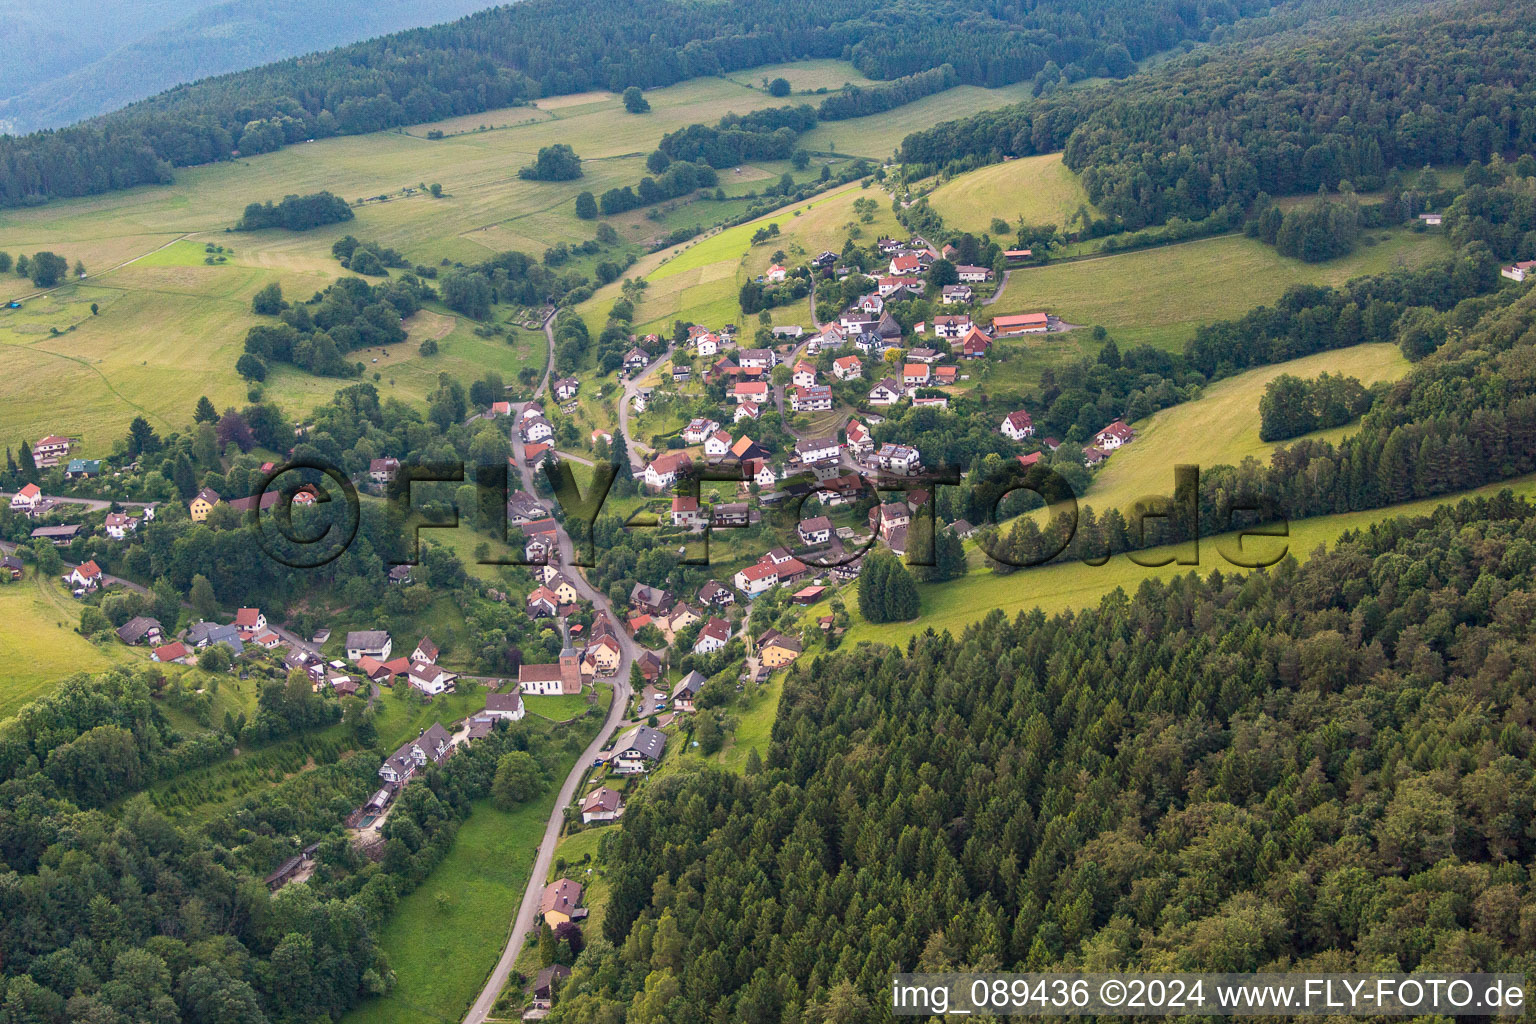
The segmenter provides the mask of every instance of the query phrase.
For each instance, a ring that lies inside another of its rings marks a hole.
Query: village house
[[[817,382],[817,369],[813,364],[802,359],[794,364],[791,382],[795,387],[808,387],[815,386]]]
[[[869,513],[869,524],[871,531],[884,540],[889,541],[893,532],[899,528],[903,529],[909,526],[911,519],[911,510],[905,502],[887,502],[873,507]]]
[[[831,538],[833,529],[831,521],[825,516],[817,516],[801,521],[798,525],[798,533],[803,543],[810,545],[820,545],[828,543]]]
[[[734,587],[750,600],[778,585],[779,581],[778,568],[771,563],[760,562],[744,568],[736,573],[733,578]]]
[[[220,503],[221,499],[217,492],[209,488],[202,488],[189,503],[189,516],[193,522],[205,522],[214,507]]]
[[[903,253],[892,257],[889,264],[889,273],[894,276],[907,276],[921,273],[922,265],[917,254]]]
[[[833,363],[833,374],[840,380],[846,381],[859,377],[862,373],[862,363],[858,356],[849,355],[835,359]]]
[[[546,586],[540,585],[529,594],[526,600],[526,608],[530,617],[535,619],[555,616],[558,612],[559,602],[555,594]]]
[[[603,823],[617,820],[623,815],[624,807],[620,792],[604,786],[587,795],[581,802],[580,809],[583,824]]]
[[[1084,464],[1090,467],[1095,466],[1101,463],[1108,457],[1108,453],[1102,449],[1096,446],[1091,445],[1083,448],[1083,456]]]
[[[696,700],[706,681],[705,677],[697,671],[690,671],[673,689],[669,695],[674,711],[692,713],[696,708]]]
[[[697,654],[708,654],[722,649],[728,644],[731,634],[730,624],[725,620],[717,617],[711,617],[700,631],[693,647],[693,652]]]
[[[698,601],[706,607],[724,607],[735,603],[735,597],[731,590],[716,580],[708,580],[698,593]]]
[[[909,363],[904,365],[903,370],[902,382],[904,386],[909,387],[927,386],[930,376],[930,370],[927,364],[920,363]]]
[[[51,468],[66,460],[73,442],[70,438],[54,435],[48,435],[36,442],[32,450],[34,465],[40,469]]]
[[[546,587],[554,593],[558,602],[563,610],[574,604],[579,598],[579,592],[574,582],[563,573],[555,572],[545,583]]]
[[[1028,412],[1023,410],[1018,410],[1009,413],[1003,420],[1000,427],[1001,433],[1013,440],[1020,441],[1033,436],[1035,431],[1032,422],[1032,418]]]
[[[784,635],[776,630],[770,630],[758,639],[757,654],[762,664],[771,669],[777,669],[792,663],[803,652],[803,646],[799,640]]]
[[[741,369],[755,371],[761,374],[772,370],[777,359],[771,349],[742,349],[738,355],[737,361]]]
[[[23,513],[30,516],[43,500],[41,489],[34,483],[27,483],[18,490],[12,497],[10,501],[10,507],[12,511]]]
[[[676,597],[665,590],[637,583],[632,589],[628,602],[631,609],[638,612],[659,617],[667,616],[676,603]]]
[[[956,266],[957,279],[962,283],[969,284],[986,283],[992,279],[993,273],[990,268],[964,264]]]
[[[872,437],[867,427],[861,422],[857,420],[850,420],[845,430],[846,443],[850,453],[856,456],[862,455],[873,450],[874,444]]]
[[[658,730],[642,725],[627,732],[616,742],[609,760],[614,772],[618,774],[637,774],[649,771],[650,767],[661,759],[666,743],[666,735]]]
[[[703,446],[704,455],[710,459],[716,460],[721,459],[730,453],[732,441],[729,433],[721,429],[714,432],[704,439]]]
[[[82,534],[82,527],[78,524],[68,524],[35,528],[30,534],[31,539],[45,539],[57,547],[67,546],[75,539]]]
[[[1010,264],[1016,264],[1025,262],[1032,258],[1032,249],[1015,249],[1013,250],[1005,250],[1003,254],[1006,261]]]
[[[429,661],[412,659],[407,675],[409,684],[429,696],[434,696],[454,689],[454,683],[457,677]]]
[[[192,656],[192,652],[181,641],[175,641],[156,647],[151,653],[151,659],[156,662],[163,663],[184,663]]]
[[[645,351],[637,347],[633,347],[623,356],[623,369],[633,371],[641,369],[649,363],[649,356]]]
[[[65,475],[66,479],[86,479],[101,475],[101,460],[73,459],[67,463]]]
[[[1049,327],[1047,313],[1030,313],[1024,314],[993,317],[992,328],[994,334],[999,337],[1023,334],[1048,332]]]
[[[908,350],[906,354],[906,361],[910,363],[921,363],[931,365],[944,357],[937,349],[922,347],[916,347]]]
[[[521,423],[521,431],[524,442],[530,444],[548,441],[553,435],[553,425],[540,414],[523,419]]]
[[[203,649],[214,644],[222,643],[228,646],[235,655],[243,654],[244,646],[238,627],[232,624],[218,624],[200,620],[186,630],[186,642],[196,649]]]
[[[487,695],[485,707],[480,715],[489,719],[513,721],[521,720],[525,715],[525,706],[520,693],[492,693]]]
[[[713,420],[700,417],[690,421],[682,432],[682,438],[685,443],[690,445],[701,444],[710,434],[719,429],[720,424]]]
[[[121,513],[109,513],[106,517],[104,523],[104,530],[109,537],[119,540],[125,539],[128,534],[136,530],[139,522],[137,518]]]
[[[711,332],[704,332],[696,337],[693,342],[696,353],[699,357],[714,357],[719,353],[720,343],[718,336]]]
[[[744,502],[737,503],[722,503],[713,507],[713,525],[723,527],[744,527],[750,524],[750,510],[748,504]]]
[[[1528,276],[1536,275],[1536,260],[1529,260],[1515,263],[1501,268],[1501,276],[1518,283],[1524,282]]]
[[[584,650],[582,660],[581,669],[584,674],[609,678],[617,672],[622,660],[621,651],[617,641],[612,635],[604,635],[593,639]]]
[[[756,421],[760,414],[760,403],[753,401],[743,401],[735,410],[733,422],[738,423],[744,419]]]
[[[580,386],[580,381],[573,377],[564,377],[555,381],[553,387],[557,400],[566,401],[577,396]]]
[[[942,396],[917,396],[912,399],[912,408],[917,409],[928,408],[947,409],[949,398]]]
[[[502,400],[491,403],[487,413],[487,418],[493,418],[509,416],[513,413],[511,401]]]
[[[735,460],[744,464],[750,461],[765,459],[768,454],[767,449],[748,436],[744,435],[734,442],[728,454]]]
[[[932,325],[936,337],[947,340],[958,340],[962,338],[970,331],[972,324],[970,316],[966,314],[940,315],[933,318]]]
[[[672,526],[693,528],[705,525],[708,521],[707,511],[701,512],[699,499],[691,496],[674,496],[671,503],[671,510]]]
[[[791,404],[794,412],[803,412],[828,411],[833,407],[833,398],[830,386],[817,386],[799,387],[792,389]]]
[[[868,392],[868,401],[870,405],[879,406],[887,406],[895,404],[902,399],[904,393],[900,385],[888,376],[879,382]]]
[[[266,630],[268,623],[266,616],[258,608],[239,608],[236,613],[234,624],[240,631],[254,634]]]
[[[104,582],[104,577],[102,571],[94,560],[89,560],[70,571],[65,580],[73,586],[88,589],[93,589]]]
[[[837,324],[829,324],[809,342],[807,351],[818,352],[823,349],[834,350],[842,347],[846,339],[845,331]]]
[[[972,288],[968,285],[959,284],[944,286],[941,290],[941,300],[944,305],[961,304],[966,304],[972,301],[973,295]]]
[[[441,764],[452,754],[451,737],[441,723],[434,722],[430,727],[420,732],[415,740],[408,741],[387,758],[377,774],[386,782],[398,786],[406,783],[417,770],[431,764]]]
[[[959,368],[953,365],[942,365],[934,367],[932,386],[950,386],[958,382]]]
[[[582,885],[567,878],[561,878],[545,887],[539,904],[539,914],[551,928],[586,915],[579,911],[582,893]]]
[[[163,637],[163,629],[159,621],[153,618],[142,616],[136,616],[117,629],[116,633],[123,643],[133,645],[144,643],[158,645]]]
[[[795,453],[802,463],[809,464],[828,461],[837,461],[840,457],[840,445],[835,437],[803,438],[795,443]]]
[[[658,457],[647,466],[643,474],[643,482],[652,492],[659,492],[675,484],[681,475],[691,470],[693,466],[691,458],[684,452],[672,452]]]
[[[0,574],[7,574],[12,581],[23,579],[24,567],[20,559],[11,554],[0,555]]]
[[[557,664],[523,664],[519,666],[518,687],[522,695],[572,695],[581,693],[582,687],[579,657],[571,647],[562,649]]]
[[[1135,431],[1122,421],[1116,420],[1093,436],[1093,445],[1106,452],[1111,451],[1131,442],[1135,436]]]
[[[542,502],[525,492],[517,491],[508,496],[507,513],[509,522],[519,526],[549,518],[549,510]]]
[[[740,404],[747,402],[753,402],[760,406],[768,400],[769,394],[769,384],[762,381],[739,381],[732,387],[730,395],[735,403]]]
[[[388,631],[378,630],[348,632],[345,643],[348,660],[356,663],[363,657],[370,657],[382,662],[388,660],[392,649],[392,639]]]
[[[370,460],[368,476],[371,482],[375,484],[386,484],[394,480],[401,464],[398,459],[391,457]]]
[[[875,454],[876,463],[881,468],[900,475],[910,475],[919,471],[921,463],[919,450],[911,446],[896,444],[883,444]]]
[[[960,348],[962,357],[966,359],[984,359],[988,354],[993,340],[979,328],[973,326],[962,339]]]

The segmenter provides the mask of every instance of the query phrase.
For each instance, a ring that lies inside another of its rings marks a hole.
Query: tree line
[[[172,180],[175,167],[225,160],[324,137],[357,134],[481,112],[548,96],[602,89],[651,88],[801,58],[848,58],[868,78],[897,79],[950,64],[961,83],[994,87],[1030,78],[1064,52],[1074,57],[1065,70],[1078,77],[1128,74],[1142,58],[1269,10],[1254,0],[1115,0],[1111,4],[1076,0],[999,4],[962,21],[940,0],[898,4],[891,0],[817,0],[791,8],[764,0],[750,0],[727,9],[648,0],[618,6],[595,0],[537,0],[486,10],[447,24],[384,36],[335,50],[187,85],[62,130],[0,139],[0,206],[18,206]]]
[[[1452,957],[1463,970],[1529,970],[1533,948],[1532,834],[1522,826],[1536,797],[1524,682],[1534,669],[1529,593],[1536,588],[1536,508],[1505,493],[1348,535],[1335,549],[1261,573],[1151,580],[1078,613],[993,615],[960,634],[920,635],[902,652],[870,645],[799,662],[790,672],[766,756],[740,776],[710,767],[653,781],[629,809],[604,858],[611,895],[600,941],[589,941],[549,1019],[556,1022],[863,1021],[883,1016],[892,971],[1280,971],[1327,964],[1331,970],[1430,969]]]

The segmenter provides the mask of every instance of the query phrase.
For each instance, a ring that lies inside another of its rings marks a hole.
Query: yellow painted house
[[[585,668],[593,674],[604,677],[610,677],[617,671],[621,662],[621,655],[617,642],[609,637],[602,637],[589,644],[584,653]]]
[[[576,915],[581,902],[582,888],[580,884],[568,879],[560,878],[545,888],[540,903],[540,912],[546,923],[552,927],[568,922]]]
[[[189,504],[189,512],[191,520],[195,522],[204,522],[214,507],[221,502],[220,495],[211,489],[205,487],[195,496]]]
[[[701,616],[685,605],[679,605],[675,610],[670,623],[671,630],[676,633],[701,620]]]
[[[578,592],[572,582],[563,575],[558,575],[546,584],[556,596],[561,605],[576,603],[579,596]]]
[[[794,662],[804,650],[799,640],[784,635],[775,630],[770,630],[758,639],[757,652],[762,664],[772,669],[780,668]]]

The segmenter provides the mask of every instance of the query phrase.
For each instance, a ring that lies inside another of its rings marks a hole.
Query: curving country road
[[[609,712],[600,729],[561,785],[555,805],[546,826],[530,877],[501,956],[486,983],[464,1017],[465,1024],[483,1024],[509,978],[517,958],[533,929],[539,903],[565,821],[565,808],[572,803],[597,754],[608,746],[615,732],[624,722],[632,691],[629,681],[631,666],[642,649],[622,629],[623,620],[614,611],[608,598],[594,587],[574,563],[574,545],[563,526],[557,526],[556,534],[559,545],[558,565],[584,599],[608,615],[615,625],[621,660],[613,681],[614,693]],[[526,464],[520,432],[516,428],[521,412],[530,403],[517,403],[518,415],[512,418],[511,442],[525,492],[535,494],[532,469]],[[544,380],[534,394],[535,400],[545,391],[553,360],[552,316],[544,325],[551,350]]]
[[[640,386],[640,382],[656,371],[661,364],[672,358],[676,347],[675,343],[670,343],[660,356],[631,376],[625,383],[619,398],[618,428],[625,441],[631,466],[632,474],[638,477],[645,467],[645,460],[636,449],[635,443],[629,429],[629,418],[633,400]]]

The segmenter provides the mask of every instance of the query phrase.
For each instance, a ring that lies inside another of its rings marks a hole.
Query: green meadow
[[[12,716],[24,705],[48,693],[60,679],[78,672],[99,672],[117,663],[143,661],[147,656],[143,648],[129,648],[116,643],[98,646],[79,634],[80,606],[56,580],[39,578],[33,566],[28,565],[21,581],[0,584],[0,722]]]
[[[1010,160],[978,169],[945,182],[928,195],[930,206],[943,217],[946,227],[977,233],[991,233],[992,220],[999,217],[1015,226],[1021,220],[1029,224],[1056,224],[1065,229],[1082,206],[1092,214],[1097,213],[1076,175],[1063,164],[1061,152]]]

